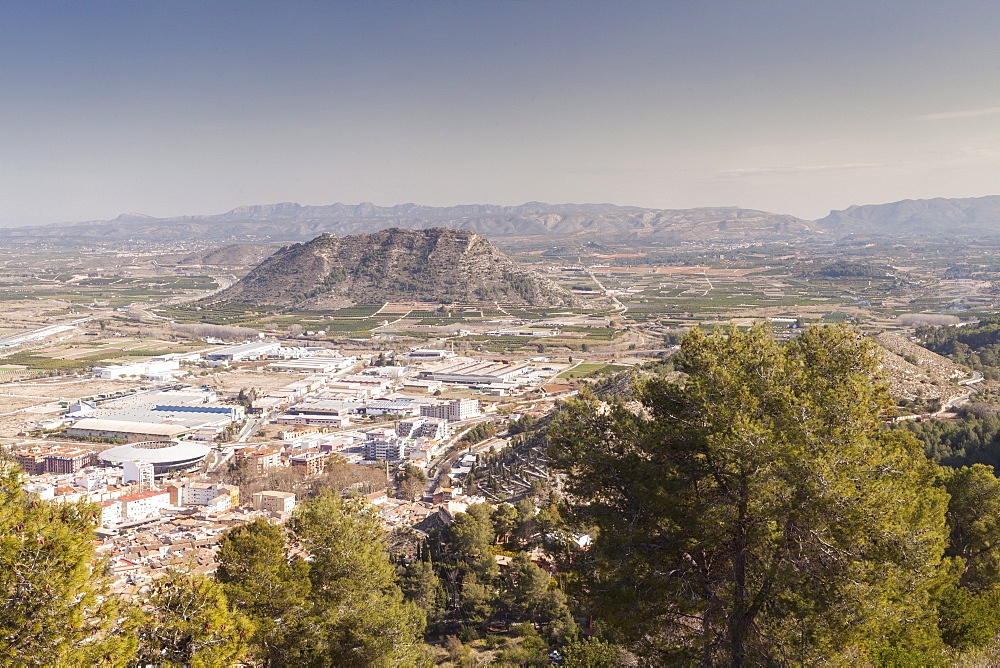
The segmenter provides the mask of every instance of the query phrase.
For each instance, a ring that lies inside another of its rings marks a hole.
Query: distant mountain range
[[[992,237],[1000,233],[1000,195],[975,198],[940,198],[917,200],[905,200],[887,204],[852,206],[840,211],[834,211],[815,223],[823,229],[837,233],[898,235],[902,234],[979,236]]]
[[[887,204],[852,206],[813,222],[787,215],[734,207],[683,209],[654,209],[606,204],[551,204],[531,202],[516,206],[474,205],[435,207],[411,204],[382,207],[370,203],[311,206],[287,203],[240,207],[219,215],[155,218],[130,212],[111,220],[4,229],[7,244],[46,243],[60,245],[136,242],[227,244],[232,243],[284,243],[308,240],[325,233],[341,236],[396,228],[423,229],[442,227],[471,230],[492,239],[552,239],[620,242],[652,242],[668,245],[690,242],[761,242],[779,240],[822,240],[848,235],[887,236],[918,234],[927,237],[994,237],[1000,232],[1000,195],[981,198],[909,200]]]
[[[634,239],[651,240],[666,244],[706,240],[728,241],[781,239],[815,232],[811,224],[796,217],[734,207],[674,210],[662,210],[604,204],[548,204],[532,202],[517,206],[474,205],[435,207],[407,204],[383,208],[369,203],[354,205],[303,206],[293,203],[241,207],[219,215],[152,218],[139,214],[124,214],[110,221],[95,221],[6,229],[5,242],[65,244],[141,241],[154,241],[168,243],[201,242],[215,244],[240,243],[283,243],[309,240],[323,233],[345,235],[374,232],[391,228],[426,229],[436,227],[466,229],[490,238],[536,237],[626,241]]]

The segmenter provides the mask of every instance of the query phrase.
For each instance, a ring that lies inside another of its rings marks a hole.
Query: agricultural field
[[[626,370],[630,366],[614,364],[594,363],[582,363],[558,375],[557,378],[564,379],[591,378],[601,375],[612,375],[617,372]]]
[[[937,245],[870,243],[795,248],[790,245],[662,248],[652,243],[644,247],[583,247],[514,251],[513,257],[577,296],[584,306],[573,309],[514,306],[497,303],[439,304],[427,302],[364,304],[328,311],[282,311],[270,305],[223,304],[207,307],[196,301],[240,278],[216,267],[177,265],[178,249],[100,249],[85,253],[56,248],[0,253],[0,333],[7,334],[86,317],[93,320],[82,327],[95,341],[59,341],[55,349],[35,345],[0,359],[0,382],[42,374],[74,372],[97,363],[129,360],[177,350],[180,344],[215,335],[210,328],[219,326],[354,349],[403,347],[407,345],[448,346],[471,353],[507,355],[562,355],[665,351],[676,339],[676,333],[693,326],[709,328],[728,322],[744,325],[767,318],[778,333],[813,323],[848,323],[873,330],[899,328],[898,316],[930,315],[970,319],[994,313],[1000,299],[1000,263],[993,261],[998,249]],[[166,343],[130,348],[102,338],[109,335],[160,339]]]

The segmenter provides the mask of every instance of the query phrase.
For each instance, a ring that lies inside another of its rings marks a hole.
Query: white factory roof
[[[71,428],[78,429],[86,429],[98,431],[106,431],[123,432],[164,436],[173,436],[190,431],[191,427],[159,423],[129,421],[95,418],[84,418],[75,423]]]

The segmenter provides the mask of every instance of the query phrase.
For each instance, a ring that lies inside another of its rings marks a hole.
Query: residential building
[[[277,491],[264,491],[253,494],[254,509],[278,513],[289,513],[294,509],[296,498],[294,493]]]
[[[309,450],[292,454],[288,458],[290,466],[304,468],[307,475],[317,474],[322,472],[325,467],[326,454],[315,450]]]
[[[139,520],[158,514],[160,510],[169,507],[171,503],[171,493],[167,490],[152,490],[120,497],[121,509],[121,517],[130,520]]]
[[[423,421],[418,430],[415,436],[421,438],[436,441],[444,440],[448,434],[448,425],[446,419],[430,417]]]
[[[109,500],[98,503],[101,513],[100,523],[103,527],[118,523],[122,521],[122,505],[120,500]]]
[[[399,437],[404,438],[422,438],[434,440],[439,440],[445,438],[448,432],[447,422],[444,418],[422,417],[417,417],[400,420],[396,426],[396,432]]]
[[[237,464],[246,462],[252,472],[258,475],[262,474],[267,470],[283,466],[281,455],[281,449],[269,446],[257,446],[238,449],[234,455],[234,459]]]
[[[36,475],[44,473],[73,473],[81,469],[95,464],[97,455],[93,450],[78,447],[66,446],[46,446],[14,450],[13,454],[17,462],[25,471],[27,475]]]
[[[422,416],[439,418],[451,421],[458,421],[481,415],[479,403],[477,399],[466,398],[443,403],[422,406],[420,412]]]
[[[399,461],[405,458],[406,443],[396,435],[395,428],[383,428],[366,432],[366,441],[363,447],[364,458],[368,460],[391,461]]]
[[[123,482],[137,483],[138,491],[148,491],[152,489],[154,485],[154,465],[150,462],[138,460],[122,461],[121,463],[123,471]]]
[[[169,485],[167,488],[170,493],[172,505],[181,506],[206,505],[220,494],[227,494],[234,500],[233,505],[239,505],[239,490],[238,486],[213,483],[190,482],[179,484]]]

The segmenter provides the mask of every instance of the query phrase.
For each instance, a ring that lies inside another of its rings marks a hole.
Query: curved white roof
[[[200,443],[189,441],[174,442],[170,441],[161,442],[127,444],[114,447],[99,453],[99,457],[105,462],[116,464],[129,460],[136,460],[150,463],[156,465],[165,465],[198,460],[208,455],[210,448]]]

